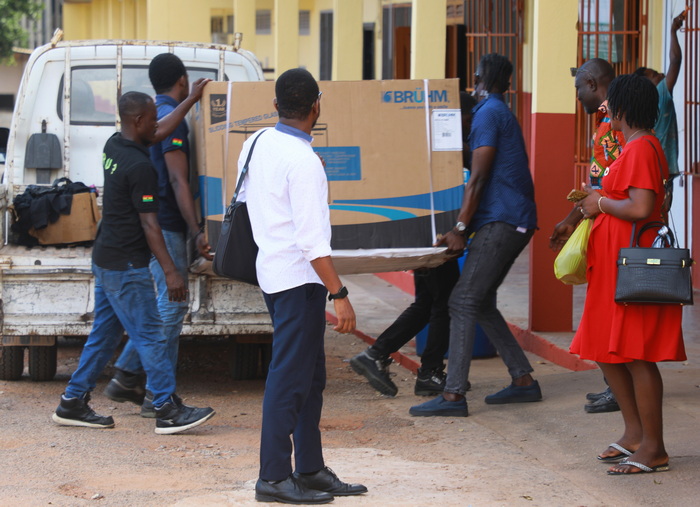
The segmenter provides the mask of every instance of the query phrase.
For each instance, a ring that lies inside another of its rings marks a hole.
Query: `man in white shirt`
[[[274,104],[279,114],[279,122],[275,127],[256,133],[244,144],[239,160],[239,176],[253,141],[258,138],[239,199],[247,202],[254,237],[259,249],[256,264],[257,275],[274,327],[272,356],[265,388],[261,440],[261,465],[255,493],[257,501],[314,504],[331,502],[334,496],[358,495],[368,491],[363,485],[343,483],[324,463],[319,425],[326,377],[324,343],[326,294],[333,301],[338,323],[334,329],[344,334],[355,329],[355,314],[331,260],[331,230],[327,200],[327,181],[322,163],[311,147],[311,131],[320,114],[320,93],[317,83],[307,70],[291,69],[281,75],[276,83]],[[293,474],[291,461],[292,449],[295,456],[295,469]]]

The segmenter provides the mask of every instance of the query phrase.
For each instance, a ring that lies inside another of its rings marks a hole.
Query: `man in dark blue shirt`
[[[187,238],[194,241],[200,254],[211,261],[210,247],[199,226],[190,184],[188,126],[184,119],[168,137],[150,147],[150,157],[158,175],[158,221],[163,233],[168,252],[175,263],[177,269],[187,284],[188,272]],[[165,53],[155,56],[149,66],[149,77],[157,95],[155,101],[159,121],[171,113],[187,98],[189,91],[188,75],[183,62],[173,53]],[[144,401],[141,375],[142,365],[133,343],[129,340],[115,365],[117,372],[104,393],[113,400],[119,402],[130,401],[142,406],[140,414],[144,417],[155,417],[149,383]],[[189,301],[169,301],[164,272],[157,258],[151,257],[150,269],[156,284],[159,310],[168,344],[168,355],[174,371],[177,365],[179,337],[189,305]]]
[[[515,260],[528,243],[537,226],[533,185],[520,126],[504,101],[503,95],[509,87],[512,65],[505,57],[494,53],[483,56],[477,68],[475,89],[481,100],[474,109],[470,139],[472,154],[471,178],[465,188],[463,202],[456,225],[437,244],[448,246],[448,252],[458,255],[465,249],[467,235],[471,234],[468,252],[460,278],[450,297],[450,355],[446,384],[443,394],[428,402],[412,407],[409,412],[415,416],[468,416],[466,396],[477,322],[481,326],[505,363],[512,379],[511,385],[485,399],[488,404],[540,401],[542,396],[538,383],[531,377],[532,367],[496,306],[497,291]]]

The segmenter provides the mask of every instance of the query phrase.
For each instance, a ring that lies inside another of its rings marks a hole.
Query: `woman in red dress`
[[[658,112],[658,92],[648,79],[633,75],[621,75],[612,82],[608,91],[608,104],[614,130],[622,131],[627,142],[620,157],[607,169],[602,181],[603,194],[584,186],[589,195],[577,203],[583,217],[595,219],[588,245],[588,287],[582,319],[570,348],[571,352],[598,363],[619,403],[624,422],[624,431],[621,437],[598,457],[603,462],[622,461],[608,470],[611,475],[655,472],[668,470],[668,455],[664,447],[662,425],[662,400],[663,384],[656,362],[686,360],[681,329],[682,306],[665,304],[618,304],[614,302],[617,271],[616,263],[620,248],[629,246],[633,222],[637,222],[637,231],[647,222],[663,220],[664,184],[669,172],[662,148],[652,131]],[[651,230],[640,241],[641,246],[650,246],[656,232]]]

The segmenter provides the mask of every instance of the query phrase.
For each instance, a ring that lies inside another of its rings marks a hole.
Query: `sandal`
[[[609,470],[607,472],[608,475],[632,475],[640,473],[645,473],[664,472],[669,470],[669,463],[667,462],[663,464],[651,467],[650,467],[638,462],[630,461],[626,460],[621,461],[619,465],[627,465],[635,467],[640,470],[637,472],[625,472]]]
[[[627,449],[616,443],[612,443],[608,446],[619,451],[619,453],[611,456],[606,456],[604,457],[600,455],[596,456],[598,460],[605,463],[614,463],[619,461],[625,459],[633,454],[632,452]]]

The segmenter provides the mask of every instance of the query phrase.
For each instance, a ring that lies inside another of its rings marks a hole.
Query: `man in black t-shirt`
[[[157,258],[164,271],[170,300],[183,301],[186,297],[185,283],[168,253],[158,221],[157,175],[150,161],[147,147],[155,141],[158,125],[154,101],[142,92],[128,92],[119,99],[119,112],[122,122],[122,131],[113,135],[106,143],[103,155],[104,176],[103,217],[93,250],[93,272],[95,276],[95,316],[93,326],[82,353],[78,367],[73,374],[52,419],[60,425],[109,428],[114,426],[113,418],[98,415],[89,407],[88,402],[97,379],[117,348],[125,330],[135,346],[148,377],[154,397],[153,404],[156,410],[156,434],[177,433],[199,425],[211,418],[215,412],[210,408],[200,408],[185,406],[175,392],[175,372],[168,358],[162,323],[157,307],[153,281],[148,267],[151,253]]]
[[[188,128],[186,120],[182,120],[171,134],[150,147],[150,157],[158,176],[158,221],[162,231],[168,253],[187,284],[188,266],[188,235],[204,259],[211,260],[210,247],[198,223],[195,204],[189,182],[190,178]],[[134,343],[129,341],[115,364],[116,373],[104,391],[106,396],[117,402],[129,401],[141,406],[141,417],[155,417],[150,381],[146,384],[145,400],[143,393],[143,368]],[[149,78],[157,94],[155,100],[159,120],[174,111],[188,96],[189,87],[187,71],[182,61],[173,53],[162,53],[153,58],[149,66]],[[179,338],[189,306],[187,299],[180,301],[169,300],[164,271],[156,258],[151,256],[150,269],[156,285],[158,306],[168,347],[167,352],[173,368],[177,369]]]

